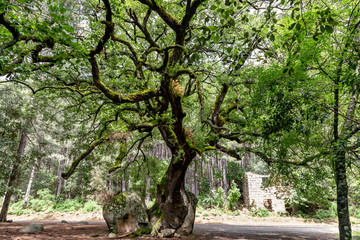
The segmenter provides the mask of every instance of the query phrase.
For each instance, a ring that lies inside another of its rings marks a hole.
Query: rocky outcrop
[[[44,231],[44,228],[42,224],[30,224],[30,225],[22,227],[20,230],[19,228],[19,232],[26,233],[31,233],[40,232]]]
[[[126,232],[131,232],[146,228],[148,226],[149,222],[148,216],[146,211],[146,207],[144,203],[138,194],[134,192],[123,192],[113,197],[104,205],[103,210],[103,216],[110,230],[115,231],[119,233]]]

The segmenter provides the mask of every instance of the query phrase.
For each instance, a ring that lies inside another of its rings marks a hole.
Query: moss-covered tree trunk
[[[193,225],[195,218],[195,212],[194,199],[191,195],[191,193],[185,191],[185,186],[184,184],[186,171],[193,158],[186,158],[179,153],[178,155],[173,155],[171,162],[166,173],[157,187],[156,203],[152,209],[152,214],[153,218],[152,221],[154,229],[153,233],[160,233],[164,229],[172,229],[181,234],[191,234],[193,229]]]
[[[196,197],[192,194],[185,191],[185,178],[186,172],[190,164],[196,156],[196,152],[189,142],[188,136],[186,134],[182,122],[182,116],[181,109],[173,109],[173,115],[177,116],[177,120],[173,125],[160,127],[159,128],[163,138],[170,149],[172,154],[171,161],[167,170],[161,181],[157,187],[157,193],[155,205],[151,210],[151,220],[153,227],[153,234],[161,233],[165,229],[171,229],[175,232],[181,234],[191,234],[193,229],[193,224],[195,219]],[[175,102],[179,100],[180,99],[176,99]],[[181,106],[180,102],[178,106]]]

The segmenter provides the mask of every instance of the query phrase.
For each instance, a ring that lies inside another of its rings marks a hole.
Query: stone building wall
[[[269,178],[269,175],[260,175],[249,172],[245,172],[243,178],[243,193],[244,203],[245,207],[249,209],[253,207],[260,209],[267,209],[274,212],[285,211],[285,206],[284,197],[282,193],[278,193],[276,187],[270,186],[267,187],[266,184]]]

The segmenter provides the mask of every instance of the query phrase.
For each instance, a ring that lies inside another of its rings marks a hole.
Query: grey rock
[[[108,234],[109,239],[110,238],[114,238],[118,236],[114,233],[112,233]]]
[[[149,223],[148,216],[146,210],[146,206],[139,195],[134,192],[123,192],[111,198],[108,202],[104,204],[103,211],[103,216],[110,230],[115,230],[119,233],[136,231],[147,227]]]
[[[168,237],[172,237],[174,235],[175,231],[174,229],[163,229],[159,235],[160,237],[164,237],[164,238]]]
[[[89,222],[85,221],[80,221],[79,224],[85,225],[89,225]]]
[[[19,229],[19,232],[26,233],[31,233],[40,232],[44,231],[44,228],[42,224],[31,224],[29,225],[22,227],[24,228]]]

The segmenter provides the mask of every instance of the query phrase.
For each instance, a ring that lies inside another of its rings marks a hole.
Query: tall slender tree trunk
[[[218,176],[219,170],[219,161],[217,153],[214,158],[215,168],[215,176]],[[219,188],[217,187],[221,186],[221,180],[220,182],[218,178],[217,178],[213,180],[215,181],[214,182],[215,188]]]
[[[35,173],[39,159],[39,157],[38,156],[35,160],[30,176],[30,177],[27,188],[25,195],[23,204],[23,208],[27,208],[26,207],[28,203],[31,190],[35,174]]]
[[[0,214],[0,222],[6,222],[7,220],[7,215],[10,203],[11,197],[13,194],[15,189],[14,189],[17,184],[17,181],[19,173],[19,167],[21,166],[23,154],[25,149],[27,138],[26,128],[21,131],[20,139],[20,143],[19,144],[15,162],[14,162],[11,173],[10,174],[8,182],[7,190],[4,197],[2,208]]]
[[[222,163],[222,178],[223,188],[225,192],[226,196],[227,196],[228,191],[227,180],[227,175],[226,177],[227,172],[226,174],[227,163],[226,159],[221,159]]]
[[[65,163],[65,159],[63,159],[59,161],[58,172],[57,181],[57,185],[55,197],[55,201],[57,202],[59,200],[62,188],[63,179],[61,175],[62,171],[63,173]]]
[[[68,198],[71,198],[72,196],[72,178],[70,178],[69,185]]]
[[[348,189],[346,167],[346,154],[345,150],[346,144],[347,139],[343,135],[347,135],[351,129],[353,124],[351,120],[353,118],[356,107],[358,96],[358,91],[359,83],[354,86],[354,90],[353,95],[349,103],[347,111],[346,118],[343,130],[343,134],[340,135],[339,130],[339,98],[340,78],[341,68],[339,68],[334,84],[334,101],[335,99],[334,108],[334,113],[333,132],[334,140],[333,142],[334,172],[337,189],[337,208],[338,214],[339,230],[340,240],[352,240],[352,233],[348,205]],[[339,66],[343,65],[341,59]]]
[[[338,218],[339,226],[340,240],[352,240],[351,233],[351,224],[349,215],[348,202],[348,186],[346,176],[347,176],[346,171],[346,156],[345,152],[341,149],[337,149],[335,156],[335,177],[337,189],[337,204]]]
[[[191,192],[195,194],[196,182],[196,172],[195,163],[193,163],[191,169],[192,169],[191,174],[192,174],[191,179]]]
[[[147,175],[145,179],[146,184],[145,191],[146,196],[145,199],[145,203],[147,204],[149,203],[151,199],[150,198],[150,185],[151,181],[150,183],[151,180],[149,175]]]
[[[241,162],[241,166],[245,171],[247,170],[251,160],[251,154],[250,152],[246,152],[245,151],[244,156]],[[248,147],[250,146],[246,143],[243,143],[243,147]]]
[[[194,193],[196,197],[199,195],[199,181],[198,164],[196,160],[194,163]]]
[[[121,190],[122,192],[126,192],[126,178],[125,180],[126,176],[126,170],[124,170],[121,182]]]
[[[77,195],[79,195],[83,197],[84,192],[83,189],[83,172],[82,165],[80,165],[78,169],[78,174],[76,179],[75,188],[73,191],[74,196]],[[107,177],[106,179],[108,179]]]
[[[46,169],[48,174],[51,174],[51,162],[52,162],[50,158],[46,158]]]
[[[212,161],[212,157],[210,157],[208,163],[208,172],[209,178],[210,188],[213,189],[214,189],[213,180],[213,172]]]
[[[127,190],[129,191],[131,187],[131,180],[130,175],[127,182]]]
[[[203,160],[201,159],[199,159],[200,163],[200,179],[202,180],[204,175],[203,170]]]

